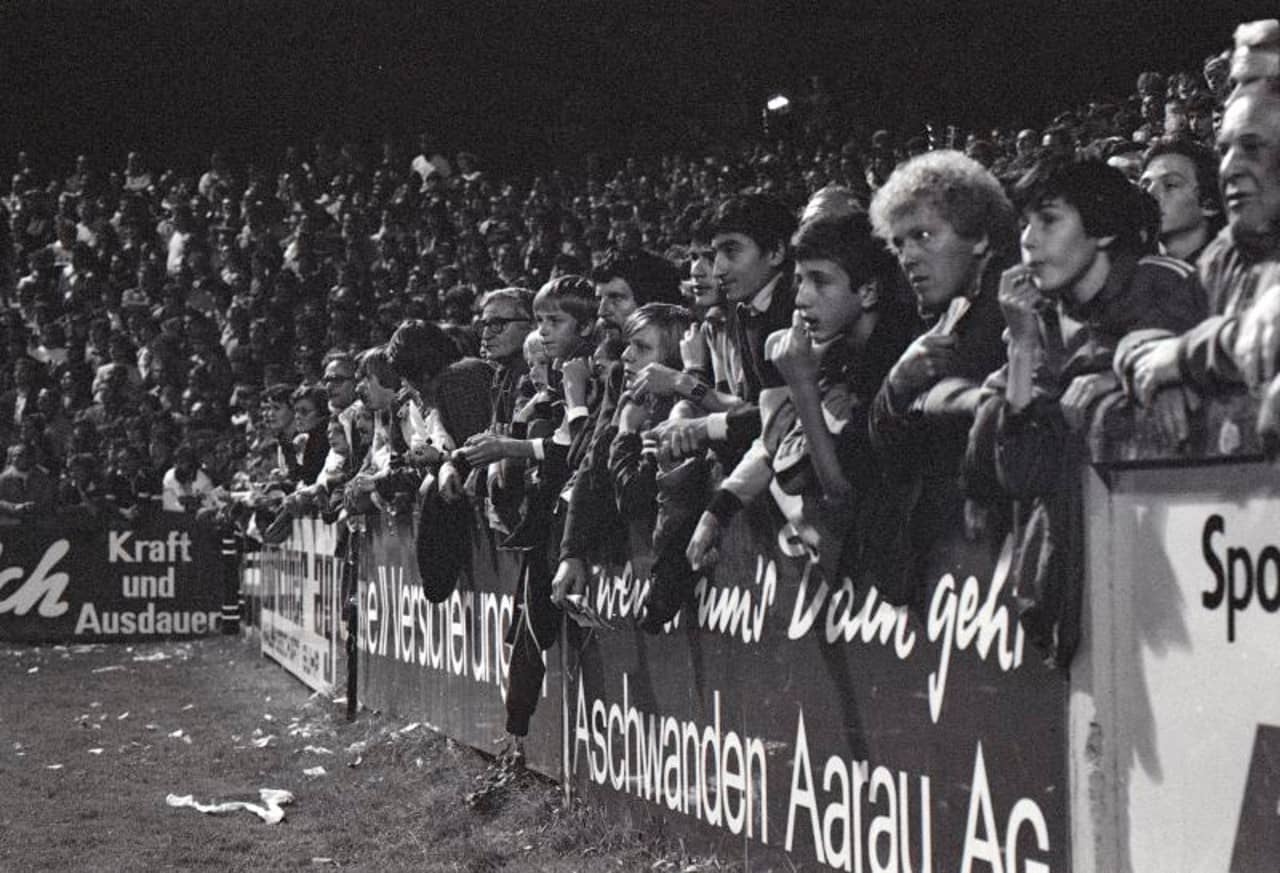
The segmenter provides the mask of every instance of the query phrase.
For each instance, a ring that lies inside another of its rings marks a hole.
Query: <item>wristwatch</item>
[[[691,401],[700,405],[708,392],[708,385],[700,380],[695,380],[694,386],[689,392],[688,396]]]

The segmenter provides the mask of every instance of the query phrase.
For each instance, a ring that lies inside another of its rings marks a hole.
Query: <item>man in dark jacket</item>
[[[931,543],[944,531],[959,529],[963,505],[956,484],[969,426],[983,379],[1004,363],[1003,324],[997,299],[999,276],[1015,257],[1014,209],[995,178],[979,164],[956,151],[935,151],[914,158],[899,166],[874,196],[870,213],[875,232],[889,244],[916,299],[917,309],[926,326],[892,367],[873,400],[869,424],[871,440],[887,482],[887,495],[869,515],[867,540],[881,545],[868,553],[868,567],[881,594],[893,603],[910,603],[919,589],[921,562]]]

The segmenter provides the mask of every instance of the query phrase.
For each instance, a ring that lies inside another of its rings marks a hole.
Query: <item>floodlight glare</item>
[[[791,100],[784,95],[778,94],[769,98],[766,104],[766,108],[771,112],[780,112],[790,107]]]

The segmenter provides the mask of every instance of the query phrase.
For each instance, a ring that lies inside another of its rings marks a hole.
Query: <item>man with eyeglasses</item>
[[[511,287],[488,292],[481,302],[481,316],[477,324],[480,334],[480,354],[495,370],[491,396],[493,403],[492,425],[495,432],[505,432],[511,423],[519,381],[528,369],[523,356],[524,341],[533,326],[532,305],[532,292],[527,289]]]

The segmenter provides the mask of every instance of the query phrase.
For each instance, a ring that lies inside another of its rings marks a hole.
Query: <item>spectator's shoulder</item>
[[[1190,263],[1170,256],[1153,254],[1144,256],[1138,260],[1138,265],[1140,273],[1144,271],[1148,273],[1152,281],[1160,281],[1164,279],[1179,281],[1184,281],[1195,276],[1195,269]]]

